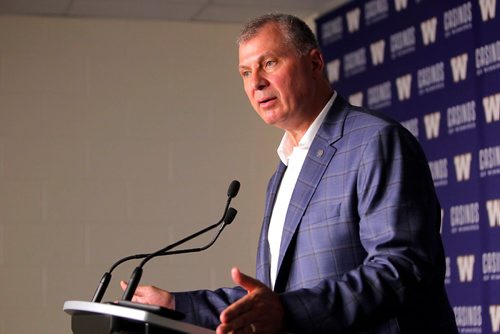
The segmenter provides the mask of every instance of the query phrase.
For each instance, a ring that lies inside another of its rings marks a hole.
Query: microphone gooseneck
[[[111,279],[113,270],[122,263],[135,259],[144,259],[139,267],[135,269],[130,279],[128,287],[123,296],[128,298],[121,299],[130,301],[140,280],[142,273],[142,266],[152,258],[158,256],[179,254],[200,251],[204,250],[211,246],[217,239],[224,228],[232,222],[237,212],[235,209],[229,207],[231,200],[238,194],[240,186],[240,182],[236,180],[233,180],[228,187],[227,194],[228,198],[221,219],[216,223],[175,243],[168,246],[154,253],[141,254],[137,254],[125,257],[115,262],[105,274],[102,277],[92,299],[92,302],[101,302],[107,288]],[[186,249],[175,252],[168,252],[172,249],[192,239],[217,227],[223,223],[214,239],[206,246],[198,248]],[[127,290],[133,291],[129,297],[128,295]],[[135,284],[135,287],[130,285],[130,283]]]
[[[143,266],[152,259],[156,257],[161,256],[181,254],[197,252],[200,252],[207,249],[213,245],[216,241],[226,226],[232,223],[237,213],[237,210],[231,207],[228,210],[226,215],[223,220],[223,223],[214,237],[211,241],[204,246],[196,248],[192,248],[170,251],[167,250],[172,248],[169,246],[149,255],[135,268],[131,275],[127,284],[127,287],[124,292],[121,300],[126,301],[131,301],[133,296],[142,276],[143,270]],[[199,235],[199,232],[194,234]]]
[[[174,255],[188,253],[199,252],[207,249],[213,245],[216,241],[224,229],[227,225],[231,224],[237,214],[237,210],[231,207],[230,207],[224,219],[224,223],[221,226],[212,240],[204,246],[196,248],[191,248],[178,250],[168,251],[162,253],[157,256],[159,256]]]

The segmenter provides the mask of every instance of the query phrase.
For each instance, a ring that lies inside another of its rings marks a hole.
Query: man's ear
[[[323,56],[320,50],[316,48],[314,48],[309,51],[310,62],[311,60],[312,68],[313,72],[318,74],[319,76],[323,76],[324,74],[324,70],[325,66]]]

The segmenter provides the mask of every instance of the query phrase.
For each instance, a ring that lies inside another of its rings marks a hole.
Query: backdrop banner
[[[328,77],[333,87],[354,105],[361,105],[387,114],[401,122],[420,142],[426,153],[434,182],[442,207],[442,236],[445,244],[447,269],[445,282],[461,333],[500,333],[500,19],[496,0],[457,1],[453,0],[355,0],[318,18],[316,22],[318,39],[325,54]]]

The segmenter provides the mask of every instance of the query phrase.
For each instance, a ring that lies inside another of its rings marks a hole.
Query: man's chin
[[[265,113],[260,114],[262,119],[268,125],[273,125],[273,126],[277,123],[277,119],[274,114],[273,112],[269,113],[263,112]]]

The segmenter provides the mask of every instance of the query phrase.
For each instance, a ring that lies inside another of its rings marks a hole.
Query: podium
[[[211,330],[162,316],[149,311],[112,304],[98,303],[83,301],[66,301],[62,310],[71,315],[71,326],[73,334],[176,334],[214,334],[215,332]]]

